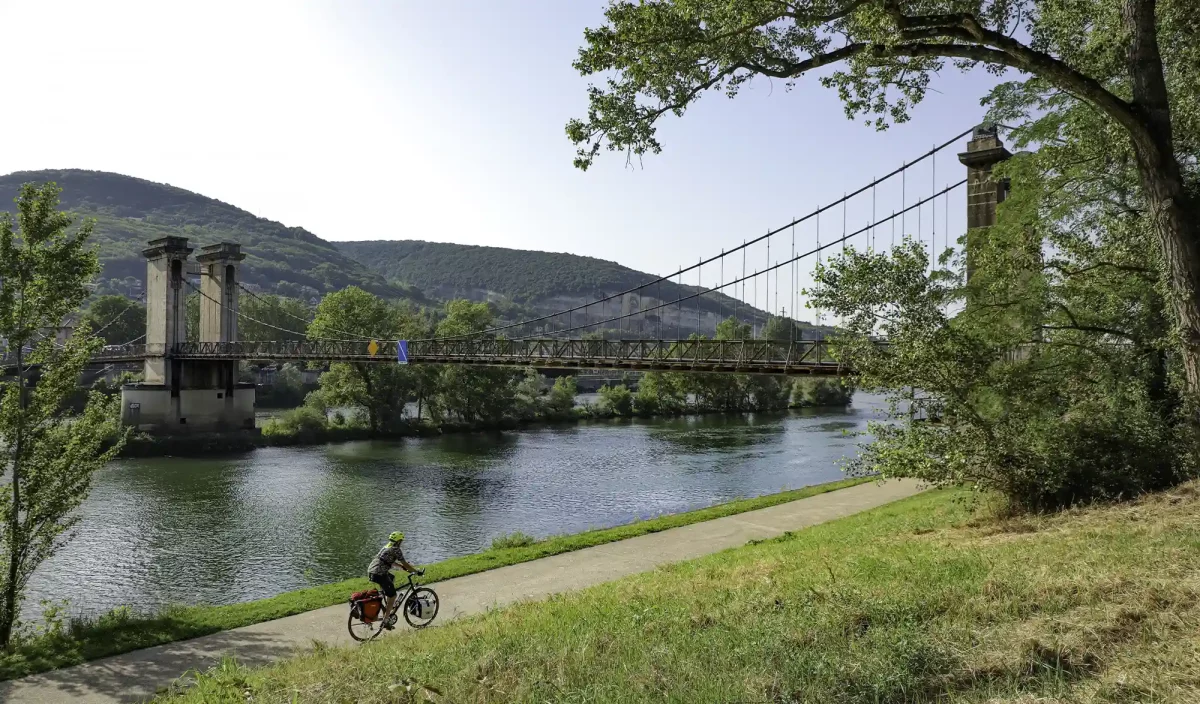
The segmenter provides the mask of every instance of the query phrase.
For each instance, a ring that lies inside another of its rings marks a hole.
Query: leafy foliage
[[[312,406],[301,406],[289,410],[277,418],[272,419],[261,429],[264,435],[320,435],[325,429],[327,422],[325,414],[320,410]]]
[[[600,406],[603,411],[618,416],[629,416],[633,410],[633,395],[627,386],[622,384],[614,386],[604,386],[599,390]]]
[[[577,391],[577,384],[574,376],[556,378],[544,402],[544,414],[551,418],[567,418],[573,416]]]
[[[515,409],[517,386],[525,377],[524,371],[502,368],[470,367],[450,365],[443,368],[438,379],[435,412],[469,424],[495,422],[512,415]],[[437,325],[436,334],[443,337],[466,335],[488,329],[493,323],[492,311],[486,303],[475,303],[465,300],[453,300],[446,305],[445,316]]]
[[[408,368],[398,365],[359,363],[336,363],[320,378],[320,387],[312,401],[317,407],[333,406],[354,406],[366,409],[369,426],[374,433],[389,428],[403,419],[404,406],[416,387],[414,375]],[[349,339],[378,339],[419,338],[426,329],[423,319],[408,306],[390,303],[360,288],[352,286],[322,298],[307,334],[314,339],[345,339],[348,334],[358,335]]]
[[[1163,386],[1160,350],[1117,340],[1094,324],[1056,324],[1062,310],[1096,313],[1091,300],[1074,298],[1075,285],[1025,267],[1024,275],[972,282],[970,304],[955,317],[946,312],[967,293],[949,273],[928,278],[928,261],[920,245],[909,241],[885,255],[848,250],[818,272],[814,301],[845,317],[847,333],[839,339],[839,355],[858,371],[861,386],[891,393],[891,418],[906,422],[873,424],[875,439],[861,458],[862,466],[889,476],[909,476],[939,484],[966,484],[1002,491],[1018,509],[1051,509],[1081,501],[1127,496],[1177,483],[1191,474],[1190,447],[1176,420],[1177,396]],[[1024,248],[1006,246],[997,231],[988,255],[1028,265]],[[1131,322],[1150,311],[1127,306],[1122,316]],[[890,343],[881,349],[872,339],[881,331]],[[1086,269],[1087,264],[1071,263],[1070,270]],[[1161,319],[1161,303],[1152,307]]]
[[[72,217],[57,211],[60,190],[52,183],[39,188],[27,184],[20,189],[15,220],[9,212],[0,216],[0,336],[17,355],[17,380],[0,385],[0,447],[3,453],[0,492],[0,565],[0,645],[9,646],[27,583],[34,570],[64,544],[79,518],[76,511],[90,491],[92,474],[117,452],[120,444],[118,401],[93,391],[82,414],[72,415],[66,402],[76,390],[84,365],[101,344],[84,322],[61,347],[40,331],[55,328],[86,299],[86,284],[99,268],[95,255],[86,248],[92,225],[86,222],[71,233]],[[40,365],[40,375],[33,389],[27,387],[30,363]]]
[[[109,345],[121,345],[140,340],[146,335],[146,311],[144,306],[138,302],[120,295],[106,295],[95,298],[88,307],[84,319],[91,329]]]

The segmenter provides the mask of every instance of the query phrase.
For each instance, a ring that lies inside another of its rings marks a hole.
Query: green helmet
[[[389,542],[394,543],[398,543],[402,542],[405,536],[403,532],[395,531],[388,536]]]

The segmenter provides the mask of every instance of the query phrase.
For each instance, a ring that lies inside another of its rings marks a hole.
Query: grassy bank
[[[369,587],[365,579],[353,579],[338,583],[303,589],[256,601],[224,606],[174,607],[154,617],[138,617],[126,612],[113,613],[95,621],[65,624],[44,636],[23,640],[13,652],[0,655],[0,679],[7,679],[66,666],[110,655],[270,620],[344,602],[353,591]],[[849,479],[821,485],[723,504],[690,512],[668,515],[611,528],[549,538],[526,545],[496,549],[427,565],[426,583],[443,580],[720,517],[780,504],[862,483],[871,479]]]
[[[1169,702],[1200,701],[1200,499],[1193,485],[1134,503],[1005,522],[977,517],[967,492],[931,492],[863,514],[543,602],[523,604],[424,632],[400,632],[364,647],[322,648],[263,670],[244,670],[228,662],[171,702],[391,702],[428,701],[449,702],[622,702],[903,702],[944,701]]]

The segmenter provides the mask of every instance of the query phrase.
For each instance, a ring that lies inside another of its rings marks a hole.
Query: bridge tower
[[[122,389],[122,418],[125,423],[153,433],[173,435],[254,428],[255,385],[237,383],[238,362],[218,359],[188,360],[177,357],[180,346],[187,342],[185,276],[195,271],[187,265],[191,251],[186,238],[169,237],[152,241],[143,253],[147,260],[147,348],[143,383],[128,385]],[[203,247],[197,259],[201,279],[199,339],[201,343],[236,343],[237,337],[238,285],[241,262],[245,256],[237,243],[222,243]]]
[[[1009,187],[1006,180],[992,178],[992,170],[995,165],[1010,158],[1011,154],[1000,139],[997,127],[989,123],[976,127],[968,144],[967,151],[958,155],[960,162],[968,168],[967,191],[967,227],[966,258],[967,280],[971,278],[973,267],[971,252],[973,248],[972,241],[997,222],[997,207],[1006,197]]]
[[[142,254],[147,260],[147,271],[145,287],[146,297],[147,325],[145,338],[147,355],[144,367],[145,384],[170,386],[177,380],[168,356],[174,345],[186,342],[186,322],[184,285],[188,258],[192,251],[186,238],[169,236],[150,241]]]

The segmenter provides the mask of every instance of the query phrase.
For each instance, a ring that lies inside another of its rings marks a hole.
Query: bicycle
[[[397,595],[398,605],[391,615],[385,619],[382,614],[384,597],[376,590],[355,593],[350,600],[350,613],[348,619],[348,631],[353,639],[360,642],[372,640],[377,637],[385,630],[398,622],[398,613],[402,612],[407,623],[415,629],[427,627],[438,614],[440,604],[437,594],[431,588],[416,585],[413,573],[408,573],[407,586],[401,587]]]

